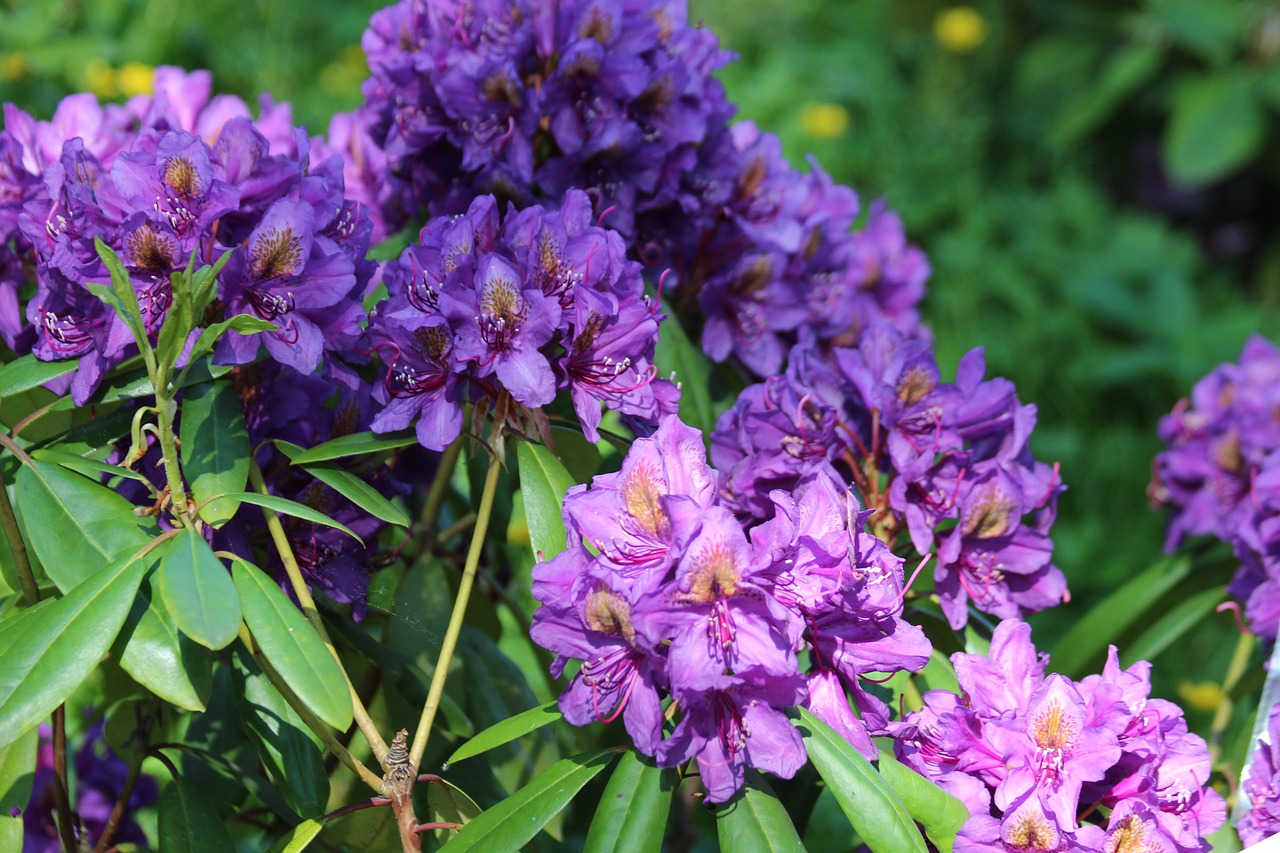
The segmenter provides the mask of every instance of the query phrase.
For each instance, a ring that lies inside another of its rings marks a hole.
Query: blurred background
[[[1067,492],[1054,533],[1058,562],[1072,583],[1073,604],[1034,619],[1039,647],[1053,650],[1090,606],[1160,559],[1164,517],[1148,507],[1146,496],[1158,420],[1215,364],[1236,358],[1250,333],[1280,338],[1280,2],[1236,0],[1077,0],[1073,2],[979,2],[962,6],[911,0],[692,0],[692,18],[704,20],[741,59],[721,73],[740,114],[779,134],[793,163],[812,153],[834,178],[859,190],[865,205],[880,196],[901,213],[911,239],[929,254],[934,271],[923,313],[933,328],[945,376],[969,348],[985,346],[990,373],[1015,380],[1022,399],[1040,407],[1034,445],[1038,458],[1060,461]],[[217,89],[255,101],[263,91],[293,104],[295,121],[322,133],[332,112],[355,107],[366,70],[359,38],[378,0],[321,0],[293,4],[262,0],[0,0],[0,97],[46,119],[64,94],[88,89],[109,100],[147,90],[152,67],[165,63],[213,70]],[[1186,703],[1193,721],[1207,722],[1222,698],[1211,682],[1221,680],[1237,636],[1230,614],[1215,614],[1213,590],[1231,574],[1229,553],[1210,550],[1221,571],[1192,574],[1163,596],[1162,626],[1133,625],[1124,633],[1136,652],[1156,656],[1157,692]],[[1077,661],[1080,675],[1101,661]]]

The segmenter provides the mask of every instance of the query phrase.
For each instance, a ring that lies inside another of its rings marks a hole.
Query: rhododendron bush
[[[6,850],[656,850],[698,847],[898,851],[1196,851],[1256,842],[1280,830],[1280,694],[1267,663],[1280,615],[1280,351],[1259,336],[1198,384],[1161,424],[1150,496],[1170,511],[1167,559],[1076,618],[1063,670],[1036,646],[1028,616],[1073,604],[1052,546],[1056,513],[1071,474],[1033,450],[1038,410],[975,349],[944,370],[921,310],[932,268],[889,205],[835,183],[815,160],[796,170],[771,132],[741,120],[714,73],[733,57],[674,0],[402,0],[368,21],[364,104],[317,136],[295,126],[288,105],[218,94],[208,72],[158,68],[153,92],[116,105],[74,94],[46,118],[6,104],[0,142],[0,476],[0,570],[0,847]],[[1219,682],[1257,729],[1224,745],[1232,707],[1203,732],[1152,685],[1152,666],[1113,641],[1148,613],[1166,646],[1230,596],[1242,623],[1235,661]],[[1206,579],[1191,600],[1163,602],[1160,594],[1194,571]]]

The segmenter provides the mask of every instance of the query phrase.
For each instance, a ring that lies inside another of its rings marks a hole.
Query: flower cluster
[[[71,389],[76,403],[87,401],[107,371],[137,349],[126,324],[85,286],[110,278],[93,242],[99,238],[120,256],[131,277],[147,331],[155,336],[173,300],[172,278],[194,259],[201,265],[213,264],[230,252],[219,280],[218,302],[227,316],[250,313],[277,325],[263,337],[270,356],[305,373],[317,369],[324,351],[348,349],[358,338],[363,314],[359,302],[375,268],[365,259],[371,228],[359,206],[343,197],[342,162],[333,158],[312,168],[305,134],[292,131],[287,107],[265,106],[256,124],[238,98],[210,98],[209,75],[168,68],[157,70],[157,95],[102,109],[90,95],[65,99],[52,123],[41,123],[9,106],[0,149],[10,155],[0,171],[0,228],[16,223],[17,231],[0,234],[0,243],[17,242],[9,251],[35,267],[37,291],[26,307],[27,320],[37,333],[31,349],[43,360],[81,358]],[[229,332],[216,355],[226,364],[255,359],[260,338]]]
[[[1241,784],[1250,809],[1240,818],[1237,828],[1242,841],[1249,847],[1280,833],[1280,702],[1272,707],[1268,716],[1267,729],[1259,741],[1252,760],[1245,770]]]
[[[1209,534],[1232,544],[1241,566],[1228,590],[1246,604],[1245,614],[1254,633],[1274,640],[1280,621],[1280,454],[1275,452],[1280,446],[1280,349],[1257,335],[1246,343],[1239,362],[1220,365],[1196,384],[1189,399],[1184,399],[1161,422],[1158,432],[1169,448],[1156,456],[1151,494],[1153,501],[1174,511],[1164,546],[1172,551],[1188,536]]]
[[[963,801],[972,813],[955,844],[956,853],[1025,853],[1044,851],[1200,851],[1209,849],[1205,841],[1225,820],[1224,798],[1206,786],[1211,764],[1204,740],[1189,732],[1178,706],[1150,697],[1149,664],[1143,661],[1121,670],[1113,645],[1103,672],[1075,682],[1058,674],[1045,674],[1049,656],[1036,653],[1027,623],[1006,619],[996,627],[988,655],[958,653],[951,656],[962,694],[937,689],[924,694],[924,708],[891,727],[898,758]]]
[[[748,765],[789,778],[807,761],[803,743],[781,709],[804,703],[870,757],[876,754],[868,733],[885,729],[890,710],[860,685],[862,675],[923,668],[931,648],[920,629],[902,622],[903,564],[862,527],[867,515],[827,477],[809,477],[793,490],[772,492],[773,517],[747,530],[717,498],[717,473],[707,465],[700,433],[671,416],[664,419],[653,436],[635,441],[619,472],[595,477],[590,487],[573,487],[563,503],[568,549],[534,569],[533,595],[542,603],[531,630],[535,641],[558,654],[552,671],[561,675],[571,658],[584,661],[559,701],[567,720],[579,725],[622,717],[637,748],[666,767],[697,759],[710,802],[725,801],[741,787]],[[661,702],[668,696],[680,707],[680,719],[666,732]],[[812,669],[802,675],[797,653],[808,650]],[[850,707],[850,694],[862,719]]]
[[[129,767],[108,748],[103,733],[103,725],[100,721],[87,729],[74,760],[76,795],[74,809],[79,818],[78,840],[87,849],[101,836],[117,800],[124,789]],[[42,725],[30,803],[23,813],[23,853],[60,853],[62,849],[54,813],[56,807],[53,746],[48,726]],[[146,836],[132,816],[137,810],[155,804],[158,798],[157,782],[143,774],[138,778],[112,837],[115,844],[130,843],[146,845]]]
[[[472,391],[496,397],[502,388],[518,403],[531,408],[550,404],[559,390],[568,389],[585,435],[596,442],[602,404],[640,423],[651,424],[673,409],[678,392],[670,382],[657,378],[652,360],[661,314],[645,292],[638,265],[627,260],[620,236],[591,224],[591,202],[584,192],[571,191],[558,210],[536,206],[502,215],[494,196],[476,198],[464,216],[438,218],[423,229],[419,241],[384,269],[389,298],[374,310],[367,336],[386,366],[375,392],[382,408],[373,421],[374,431],[401,429],[415,422],[418,438],[424,447],[440,450],[460,434],[463,402]]]
[[[749,388],[720,419],[712,436],[712,461],[724,473],[726,500],[741,516],[761,518],[770,511],[765,495],[773,488],[788,489],[817,471],[853,483],[875,513],[871,521],[879,534],[893,544],[904,531],[918,554],[936,553],[934,580],[945,614],[955,629],[967,624],[969,604],[1001,618],[1016,617],[1057,604],[1066,594],[1065,578],[1052,563],[1052,544],[1048,536],[1061,487],[1056,468],[1033,459],[1027,443],[1037,417],[1034,405],[1021,405],[1010,381],[986,378],[982,350],[973,350],[960,362],[955,383],[942,383],[932,349],[920,338],[906,337],[892,325],[880,323],[868,328],[855,348],[836,347],[826,354],[809,342],[792,348],[786,373]]]

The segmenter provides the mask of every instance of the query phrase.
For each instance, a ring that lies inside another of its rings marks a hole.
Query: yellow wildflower
[[[801,122],[804,133],[810,137],[820,139],[832,139],[843,135],[849,127],[850,119],[848,111],[842,105],[831,103],[811,103],[804,106],[801,113]]]
[[[968,6],[955,6],[940,11],[934,22],[934,30],[935,38],[944,49],[956,53],[969,53],[977,49],[985,40],[987,34],[985,20],[977,10]]]

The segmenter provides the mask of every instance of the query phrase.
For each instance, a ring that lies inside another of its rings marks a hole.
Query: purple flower
[[[1242,783],[1249,806],[1237,826],[1242,841],[1247,845],[1255,845],[1270,837],[1280,833],[1280,781],[1276,778],[1280,768],[1280,703],[1270,709],[1266,733],[1259,741]]]

